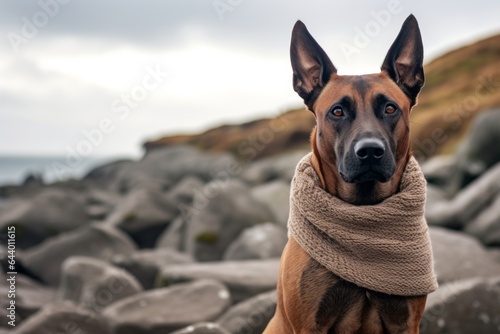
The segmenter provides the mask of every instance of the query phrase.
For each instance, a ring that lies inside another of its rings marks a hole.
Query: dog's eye
[[[385,108],[385,112],[388,114],[394,114],[392,113],[396,112],[397,108],[392,104],[387,104]]]
[[[331,112],[334,116],[339,117],[340,117],[344,116],[344,112],[342,108],[338,106],[336,107],[334,107]]]

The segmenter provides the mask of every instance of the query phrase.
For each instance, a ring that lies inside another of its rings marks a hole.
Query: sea
[[[89,157],[83,158],[79,161],[67,161],[65,156],[18,156],[0,155],[0,186],[9,185],[17,185],[22,184],[29,175],[39,175],[45,183],[52,183],[57,181],[61,181],[69,179],[80,179],[93,169],[99,166],[115,161],[119,159],[129,158],[131,157]]]

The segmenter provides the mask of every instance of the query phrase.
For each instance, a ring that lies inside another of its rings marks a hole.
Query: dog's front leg
[[[376,310],[383,325],[389,334],[419,334],[419,330],[420,322],[424,312],[427,296],[419,296],[411,297],[395,296],[371,291],[367,291],[367,296],[372,306],[372,308]]]

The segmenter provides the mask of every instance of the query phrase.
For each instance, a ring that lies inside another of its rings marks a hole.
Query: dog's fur
[[[410,112],[424,83],[423,62],[423,48],[418,24],[414,16],[410,15],[405,21],[401,30],[383,62],[380,73],[357,76],[340,76],[326,54],[309,33],[303,23],[298,20],[292,32],[291,51],[294,90],[302,97],[309,110],[313,112],[317,124],[311,135],[313,165],[325,190],[347,202],[358,205],[367,205],[379,203],[397,192],[403,172],[411,154],[409,122]],[[277,289],[277,309],[264,334],[361,333],[418,333],[426,301],[426,296],[404,297],[384,294],[359,287],[338,277],[311,258],[291,237],[282,254],[280,273]]]

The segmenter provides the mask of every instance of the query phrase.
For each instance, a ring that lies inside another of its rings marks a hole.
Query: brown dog
[[[423,48],[418,24],[414,16],[410,15],[404,23],[400,32],[385,58],[380,73],[357,76],[340,76],[326,54],[309,33],[303,23],[299,21],[294,26],[291,43],[291,57],[294,89],[303,99],[309,110],[313,112],[317,124],[312,133],[311,139],[313,155],[312,164],[325,190],[347,202],[358,205],[367,205],[379,203],[397,192],[404,169],[412,154],[410,145],[409,124],[410,112],[424,83],[423,60]],[[264,333],[268,334],[357,333],[418,333],[426,301],[426,296],[404,297],[384,294],[359,287],[338,277],[310,257],[291,237],[282,255],[280,273],[277,289],[277,311]]]

